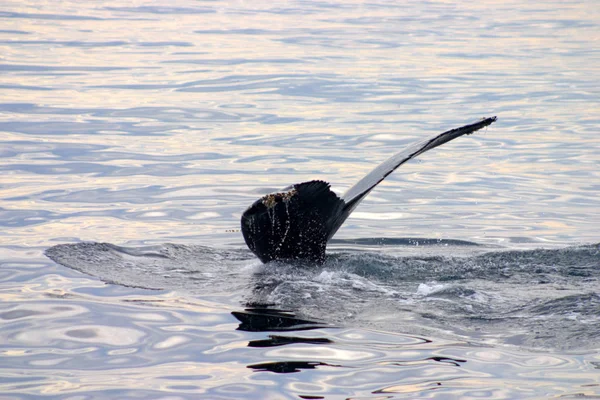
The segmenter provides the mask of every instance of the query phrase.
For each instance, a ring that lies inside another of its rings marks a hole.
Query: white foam
[[[447,285],[442,284],[438,284],[435,282],[431,282],[427,283],[420,283],[417,289],[416,294],[420,296],[427,296],[429,295],[440,291],[447,287]]]
[[[319,275],[314,278],[314,281],[327,284],[331,284],[340,279],[339,273],[332,271],[323,270]]]

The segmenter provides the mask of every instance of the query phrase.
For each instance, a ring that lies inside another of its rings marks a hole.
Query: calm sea
[[[366,2],[352,1],[180,1],[160,2],[71,2],[5,1],[0,8],[0,399],[475,399],[600,398],[600,8],[595,1]],[[342,193],[384,159],[419,139],[493,115],[499,120],[486,129],[438,148],[401,167],[369,195],[337,234],[324,265],[261,264],[245,247],[238,225],[242,211],[264,193],[315,178],[326,180]]]

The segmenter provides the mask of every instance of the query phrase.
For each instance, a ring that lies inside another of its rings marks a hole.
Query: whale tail
[[[337,220],[337,216],[342,215],[345,204],[330,188],[330,184],[316,180],[293,185],[288,191],[269,194],[257,200],[243,213],[241,227],[244,238],[249,248],[263,262],[281,259],[306,259],[317,262],[323,262],[325,257],[325,249],[332,228]]]
[[[263,262],[281,259],[305,259],[316,262],[324,262],[326,245],[352,212],[370,191],[401,165],[425,152],[463,135],[470,134],[497,121],[495,116],[469,125],[450,130],[423,141],[418,142],[391,157],[373,170],[348,190],[341,198],[331,191],[329,183],[317,180],[293,185],[278,193],[272,193],[264,196],[251,205],[242,215],[241,226],[244,238],[249,248]]]

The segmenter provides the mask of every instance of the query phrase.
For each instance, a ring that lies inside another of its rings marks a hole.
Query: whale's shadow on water
[[[304,337],[292,335],[293,332],[306,331],[330,327],[323,323],[297,318],[294,313],[263,305],[262,307],[248,308],[243,311],[235,311],[231,313],[240,323],[237,329],[241,331],[252,332],[277,332],[276,336],[272,334],[263,339],[248,341],[248,347],[257,348],[266,348],[300,344],[305,345],[329,345],[334,343],[330,338],[316,336]],[[277,373],[288,373],[299,372],[304,369],[313,369],[318,366],[326,366],[335,367],[339,366],[317,361],[306,361],[294,360],[292,361],[274,361],[248,365],[248,368],[258,371],[269,371]]]
[[[245,249],[227,249],[169,244],[141,247],[122,247],[105,243],[81,243],[56,245],[45,252],[57,263],[99,278],[103,281],[121,285],[174,291],[247,309],[234,315],[240,322],[240,330],[284,331],[286,326],[293,330],[316,327],[339,326],[371,328],[420,336],[451,336],[470,340],[545,348],[578,349],[597,347],[600,337],[597,325],[600,321],[600,249],[598,245],[576,246],[558,249],[513,250],[491,248],[458,241],[440,241],[433,239],[378,238],[338,241],[324,264],[273,262],[262,265]]]
[[[269,334],[267,338],[249,341],[247,346],[258,349],[294,345],[339,346],[344,347],[344,343],[337,343],[329,337],[320,337],[316,335],[306,336],[295,336],[290,333],[296,332],[329,329],[336,329],[336,327],[319,322],[297,318],[294,313],[264,306],[255,308],[248,308],[243,311],[235,311],[231,313],[240,323],[237,330],[252,332],[261,332],[270,333],[274,332],[278,334]],[[314,369],[318,367],[355,368],[360,366],[350,364],[342,365],[316,360],[295,360],[272,361],[249,365],[246,367],[258,371],[268,371],[276,373],[293,373],[308,369]],[[459,367],[468,360],[439,356],[432,356],[421,359],[401,360],[395,360],[384,363],[388,365],[420,365],[434,362]],[[412,348],[416,345],[431,343],[430,339],[414,337],[410,345]]]

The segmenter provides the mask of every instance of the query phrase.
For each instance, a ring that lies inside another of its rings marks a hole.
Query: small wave
[[[54,246],[46,251],[48,257],[60,264],[112,283],[128,286],[180,291],[209,299],[226,298],[237,304],[270,304],[279,308],[293,310],[301,317],[320,320],[336,324],[349,324],[411,334],[447,334],[480,341],[537,347],[552,347],[565,349],[594,347],[599,334],[595,328],[600,310],[600,251],[597,245],[550,249],[489,251],[477,255],[453,245],[447,255],[441,255],[428,246],[420,247],[420,252],[404,256],[356,248],[332,253],[324,265],[277,262],[261,265],[247,250],[230,250],[172,244],[144,247],[123,247],[105,243],[78,243]]]
[[[416,294],[424,297],[442,290],[447,286],[442,284],[437,284],[434,282],[431,283],[423,283],[418,286]]]

